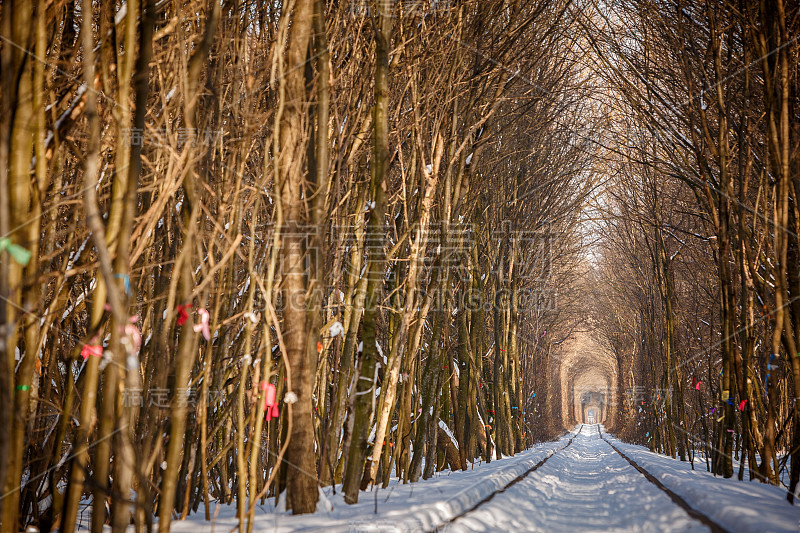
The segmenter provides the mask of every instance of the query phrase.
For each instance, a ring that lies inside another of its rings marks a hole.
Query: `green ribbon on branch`
[[[5,251],[19,264],[24,266],[28,264],[32,255],[31,252],[22,247],[12,242],[10,238],[4,237],[0,239],[0,252]]]
[[[18,385],[16,388],[16,390],[21,391],[26,391],[30,390],[30,386],[28,385]]]

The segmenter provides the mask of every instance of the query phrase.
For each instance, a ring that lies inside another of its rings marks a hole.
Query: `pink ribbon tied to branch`
[[[195,324],[192,329],[196,332],[201,332],[206,341],[210,341],[211,337],[209,325],[209,313],[205,308],[201,308],[196,312],[201,316],[201,320],[200,324]]]
[[[142,338],[140,330],[135,325],[140,319],[139,315],[133,315],[129,317],[129,323],[119,330],[125,334],[126,337],[122,339],[122,343],[127,347],[129,353],[138,353],[142,344]]]
[[[264,410],[266,414],[266,420],[269,421],[273,418],[277,418],[279,414],[278,407],[276,400],[276,388],[273,384],[266,382],[261,382],[261,389],[265,391],[264,402]]]
[[[103,353],[102,346],[98,345],[91,345],[87,344],[82,347],[81,355],[85,361],[91,356],[98,357],[102,357]]]
[[[141,333],[137,327],[132,323],[125,326],[124,331],[127,336],[132,340],[133,346],[133,350],[138,353],[141,347],[142,341]]]

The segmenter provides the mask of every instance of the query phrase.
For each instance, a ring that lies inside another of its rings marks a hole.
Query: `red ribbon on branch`
[[[190,303],[188,304],[184,304],[178,305],[177,310],[178,314],[177,323],[178,326],[182,326],[188,321],[189,317],[187,310],[194,306]]]

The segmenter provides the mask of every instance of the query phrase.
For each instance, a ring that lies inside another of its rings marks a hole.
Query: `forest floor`
[[[344,503],[341,493],[330,488],[322,490],[317,512],[311,515],[294,516],[271,506],[273,499],[257,507],[254,531],[399,532],[436,531],[457,532],[474,531],[553,532],[594,531],[663,531],[796,532],[800,530],[800,507],[788,505],[783,489],[759,483],[717,478],[707,472],[704,463],[691,464],[649,452],[646,448],[624,443],[604,433],[601,425],[583,425],[556,441],[539,445],[515,456],[480,465],[464,472],[440,472],[432,479],[404,485],[392,480],[389,487],[361,493],[359,504],[350,506]],[[201,531],[228,532],[236,528],[235,509],[227,505],[212,508],[213,522],[205,522],[202,511],[185,521],[173,523],[173,531],[197,533]],[[649,474],[649,478],[636,467],[630,461]]]

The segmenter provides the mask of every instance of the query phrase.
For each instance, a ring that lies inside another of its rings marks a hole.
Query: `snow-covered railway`
[[[648,524],[647,531],[709,531],[721,533],[728,530],[690,507],[677,496],[640,468],[636,468],[632,462],[602,436],[600,425],[582,425],[577,433],[563,448],[559,449],[507,486],[491,495],[437,531],[457,532],[468,531],[639,531],[642,524]]]
[[[691,517],[707,526],[713,533],[728,533],[727,529],[715,522],[707,516],[689,505],[686,500],[666,487],[655,477],[622,452],[610,442],[602,436],[599,426],[598,431],[601,437],[609,446],[632,466],[637,470],[650,482],[668,495],[674,503],[686,511]]]

